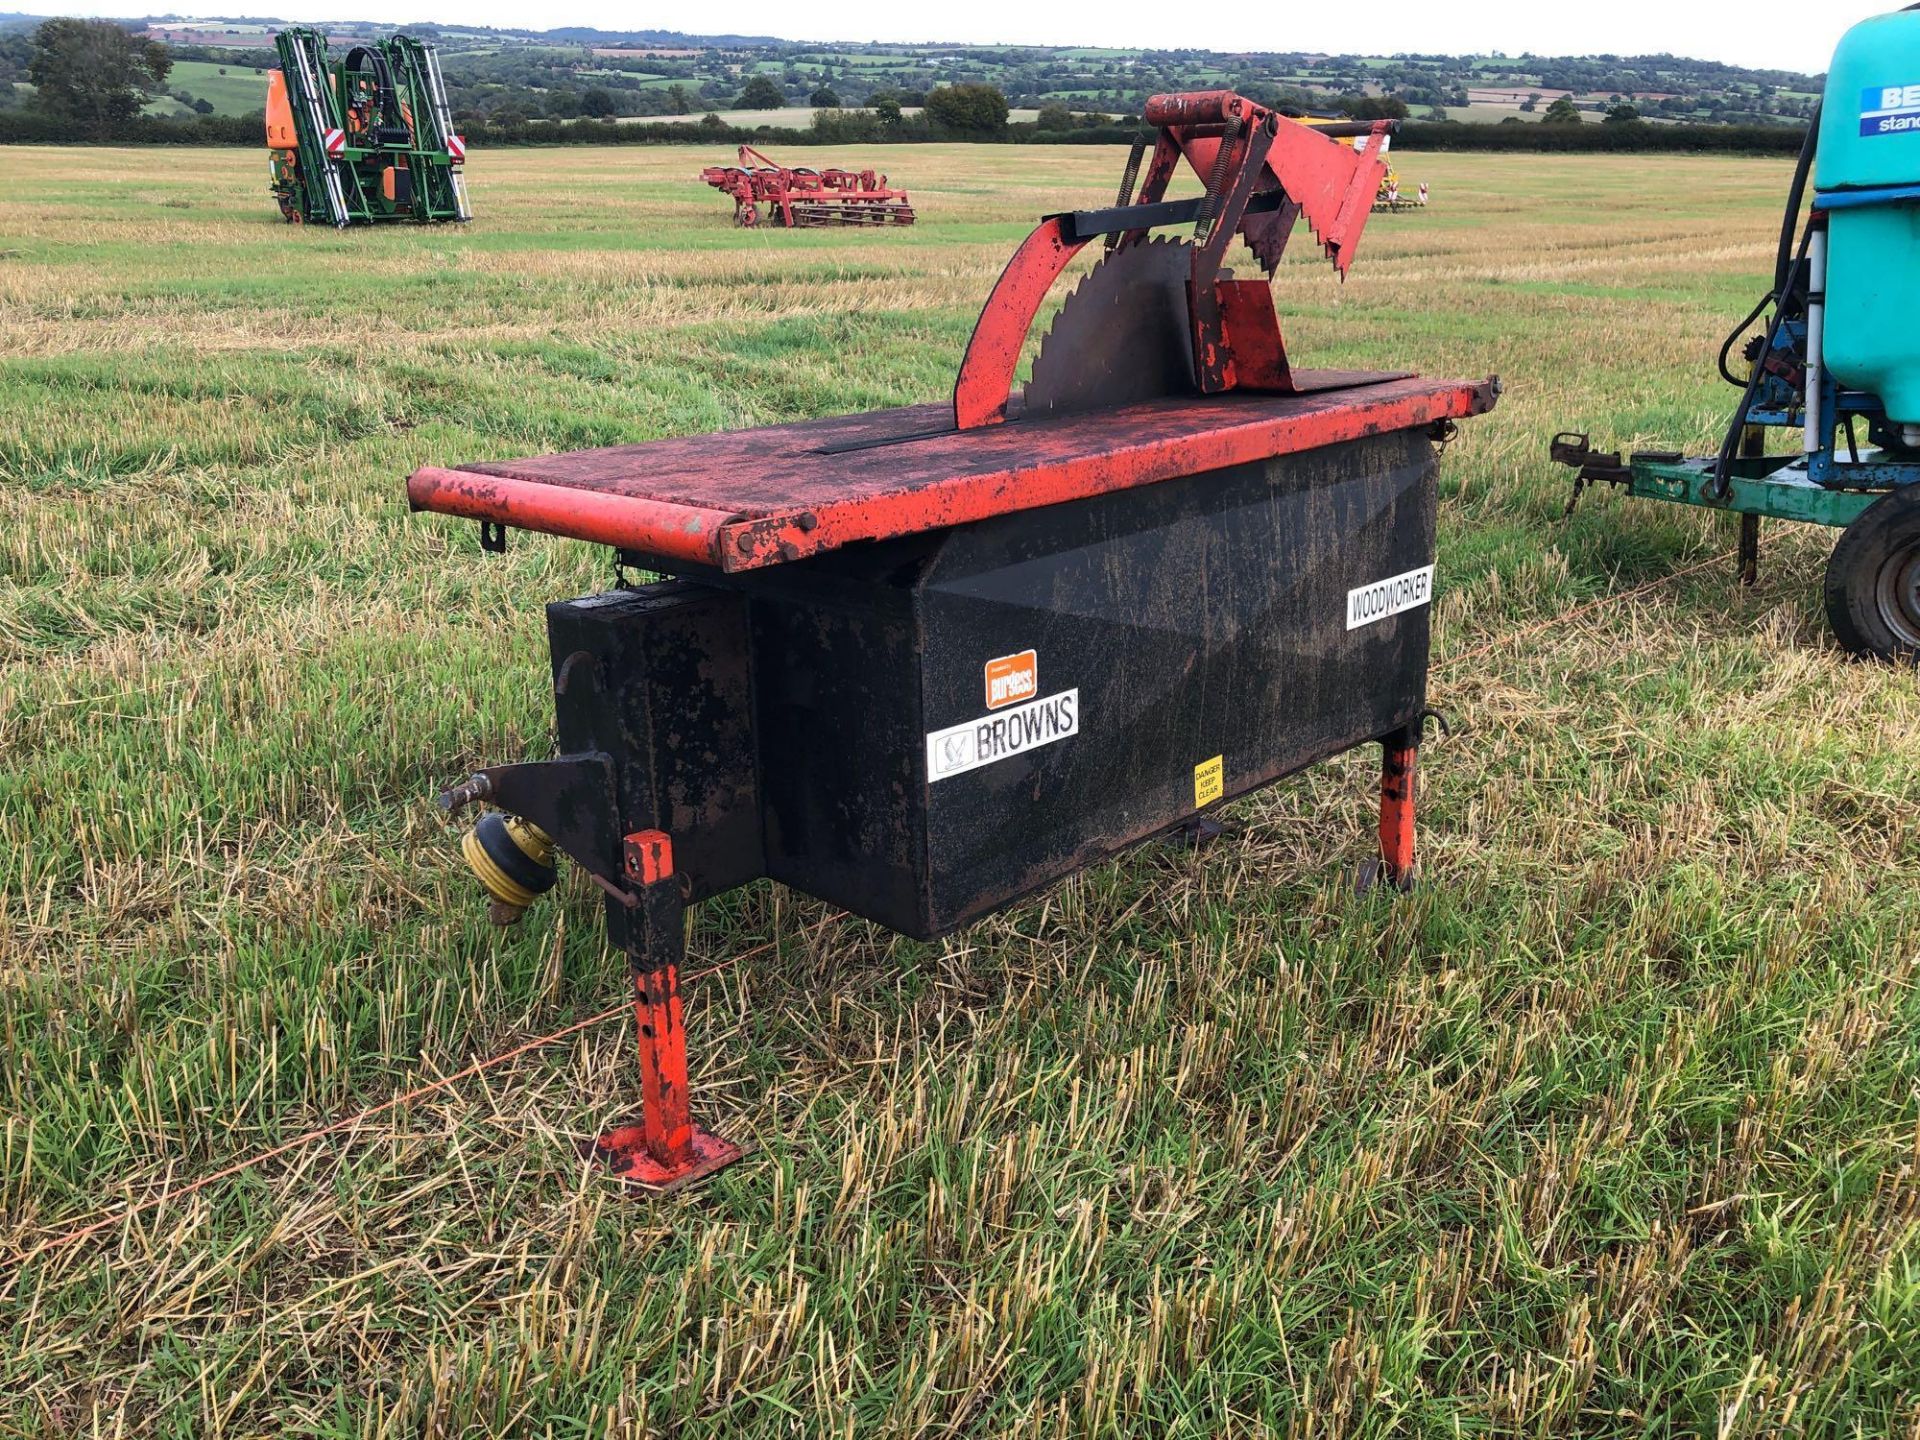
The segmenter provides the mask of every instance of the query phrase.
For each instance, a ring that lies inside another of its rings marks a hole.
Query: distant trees
[[[988,135],[1003,131],[1010,111],[1005,96],[997,87],[984,84],[958,84],[935,89],[926,96],[925,111],[930,120],[944,130],[965,135]]]
[[[606,88],[595,86],[584,91],[580,98],[579,113],[585,117],[602,119],[613,118],[617,113],[616,101]]]
[[[164,44],[134,36],[117,25],[105,20],[53,19],[41,24],[35,34],[27,78],[36,86],[36,104],[47,113],[88,126],[102,127],[133,118],[165,79],[173,64]]]
[[[1541,124],[1582,124],[1582,118],[1579,109],[1570,97],[1564,95],[1555,99],[1543,114]]]
[[[1200,51],[1140,51],[1123,56],[985,46],[869,47],[741,41],[682,55],[626,46],[595,46],[584,31],[576,43],[482,43],[452,34],[439,37],[452,106],[459,112],[538,135],[578,116],[590,117],[580,136],[614,137],[600,119],[683,116],[690,121],[711,110],[736,123],[729,107],[770,110],[802,103],[833,114],[824,129],[885,139],[1086,140],[1108,126],[1104,116],[1137,117],[1147,95],[1221,85],[1292,114],[1343,111],[1356,117],[1402,116],[1422,131],[1475,96],[1474,119],[1515,113],[1536,122],[1556,94],[1571,93],[1586,124],[1596,148],[1631,149],[1649,130],[1646,120],[1756,124],[1805,116],[1814,103],[1805,78],[1668,57],[1522,57],[1473,60],[1446,56],[1203,55]],[[197,135],[214,133],[191,114],[201,95],[178,88],[173,77],[214,68],[228,76],[262,76],[269,50],[186,42],[161,48],[102,22],[54,21],[37,37],[34,25],[0,30],[0,114],[12,113],[6,133],[105,139],[170,124]],[[35,58],[44,73],[83,33],[112,39],[121,64],[119,93],[104,103],[91,82],[103,69],[88,62],[79,99],[63,93],[59,75],[49,74],[44,101],[28,81]],[[1555,151],[1583,146],[1568,107],[1556,107],[1555,127],[1540,144]],[[143,57],[172,54],[172,72],[156,82]],[[991,94],[1003,103],[1038,122],[1012,127]],[[942,92],[929,114],[916,114],[936,85]],[[693,125],[650,137],[697,136]],[[602,92],[583,110],[587,88]],[[143,117],[142,105],[167,117]]]
[[[825,107],[816,110],[810,128],[811,135],[824,142],[840,144],[869,142],[882,138],[882,132],[887,128],[884,122],[871,111]]]
[[[779,84],[769,77],[757,74],[749,77],[733,104],[735,110],[777,109],[785,106],[785,96]]]
[[[0,108],[6,108],[21,92],[15,89],[15,81],[25,82],[34,52],[31,36],[25,33],[0,33]]]
[[[1294,86],[1271,83],[1249,75],[1237,78],[1232,87],[1235,92],[1289,116],[1297,116],[1326,110],[1332,102],[1325,96]],[[1177,81],[1169,88],[1180,88]],[[1124,103],[1116,108],[1128,108]]]
[[[1343,113],[1355,120],[1406,119],[1409,114],[1409,108],[1405,100],[1393,95],[1381,96],[1350,95],[1341,97],[1339,104]]]

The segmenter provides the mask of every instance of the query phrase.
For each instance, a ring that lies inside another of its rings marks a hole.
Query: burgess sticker
[[[1032,699],[1038,694],[1036,649],[1028,649],[1016,654],[989,660],[985,666],[985,702],[988,709],[998,709]]]
[[[1077,734],[1079,716],[1077,687],[926,735],[929,783],[936,782],[1008,759]]]

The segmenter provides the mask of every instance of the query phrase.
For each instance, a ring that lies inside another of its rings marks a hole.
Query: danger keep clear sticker
[[[938,782],[1077,735],[1079,718],[1077,687],[926,735],[929,783]]]
[[[1224,792],[1224,755],[1217,755],[1194,766],[1194,808],[1201,808],[1221,798]]]

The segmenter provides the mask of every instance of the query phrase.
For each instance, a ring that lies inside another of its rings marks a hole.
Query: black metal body
[[[1360,744],[1415,733],[1424,709],[1431,613],[1424,604],[1350,629],[1349,592],[1433,564],[1436,455],[1423,427],[724,576],[712,571],[548,607],[560,749],[577,778],[612,773],[614,815],[589,802],[553,833],[567,851],[641,831],[670,833],[682,897],[696,900],[764,875],[915,937],[933,938],[1226,800]],[[1033,652],[1031,683],[1014,704],[988,706],[987,662]],[[627,944],[634,897],[609,896],[610,939]],[[941,775],[982,742],[1007,758]],[[1219,756],[1220,783],[1197,779]],[[617,853],[595,872],[617,874]]]

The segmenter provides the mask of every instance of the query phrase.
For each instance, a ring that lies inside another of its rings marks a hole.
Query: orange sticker
[[[990,710],[1030,700],[1038,694],[1036,649],[1029,649],[1016,654],[989,660],[985,667],[986,705]]]

